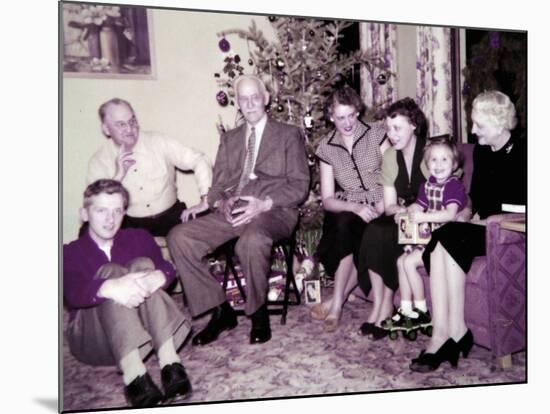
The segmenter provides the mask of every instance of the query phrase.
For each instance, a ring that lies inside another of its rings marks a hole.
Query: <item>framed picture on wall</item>
[[[150,12],[144,7],[109,6],[105,5],[85,3],[62,3],[62,27],[63,73],[64,77],[95,78],[111,78],[154,79],[153,47]]]

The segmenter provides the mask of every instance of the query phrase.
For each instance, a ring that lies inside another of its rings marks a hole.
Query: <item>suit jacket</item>
[[[264,200],[268,195],[273,201],[273,208],[296,209],[307,197],[309,188],[310,176],[304,142],[301,132],[297,127],[282,123],[268,118],[263,134],[254,169],[254,174],[258,177],[250,182],[241,190],[241,195],[250,195]],[[214,167],[214,174],[212,186],[208,194],[208,202],[211,206],[224,196],[224,191],[234,190],[237,186],[244,167],[246,155],[246,123],[225,133],[221,137]]]

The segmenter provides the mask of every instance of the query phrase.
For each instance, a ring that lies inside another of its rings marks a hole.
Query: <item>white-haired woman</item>
[[[473,102],[471,117],[473,125],[472,132],[478,139],[473,155],[474,168],[470,192],[473,217],[470,222],[458,222],[450,223],[433,232],[432,238],[423,255],[423,261],[430,275],[430,283],[432,299],[432,314],[433,334],[427,348],[411,362],[410,369],[419,372],[429,372],[438,368],[441,363],[447,361],[456,367],[460,353],[466,358],[473,345],[473,335],[466,325],[464,315],[465,278],[475,257],[484,255],[486,250],[485,241],[485,223],[488,216],[501,213],[503,203],[525,204],[527,183],[526,178],[526,142],[513,131],[517,123],[515,108],[509,97],[499,91],[487,91],[478,95]]]

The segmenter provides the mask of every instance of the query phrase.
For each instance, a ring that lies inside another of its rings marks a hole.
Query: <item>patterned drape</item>
[[[377,59],[381,67],[373,67],[370,71],[365,67],[361,67],[361,96],[368,108],[372,108],[390,103],[396,100],[397,94],[395,76],[389,76],[390,73],[396,74],[397,64],[397,55],[396,51],[397,35],[396,25],[392,24],[386,24],[363,22],[360,25],[360,45],[362,51],[368,51],[370,56]]]
[[[451,65],[451,37],[449,28],[417,26],[417,102],[426,115],[429,125],[429,134],[433,136],[443,134],[452,133],[452,88]]]

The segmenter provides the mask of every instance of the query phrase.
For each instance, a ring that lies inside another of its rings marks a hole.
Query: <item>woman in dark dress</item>
[[[335,90],[327,100],[325,115],[335,125],[335,130],[319,143],[316,154],[320,161],[320,175],[321,193],[325,215],[322,237],[317,248],[316,254],[328,274],[334,276],[334,289],[332,297],[312,307],[311,313],[312,319],[323,320],[324,330],[331,332],[337,330],[344,303],[349,295],[357,286],[357,273],[355,260],[364,230],[368,223],[383,212],[383,189],[378,183],[383,149],[390,147],[385,138],[385,129],[382,123],[365,124],[358,120],[364,106],[358,94],[349,85]]]
[[[526,201],[526,148],[525,141],[512,132],[516,124],[516,112],[513,104],[505,94],[497,91],[487,91],[477,96],[473,102],[471,115],[473,124],[472,132],[479,139],[473,154],[474,168],[470,193],[472,204],[473,219],[469,223],[459,222],[450,223],[433,232],[432,238],[423,255],[424,264],[430,275],[430,284],[432,300],[432,314],[433,334],[427,347],[418,357],[412,360],[409,369],[419,372],[429,372],[437,369],[442,362],[447,361],[456,366],[460,351],[466,358],[473,345],[473,334],[466,326],[464,313],[465,278],[475,257],[485,255],[486,220],[488,216],[501,213],[503,203],[524,205]]]
[[[371,222],[363,235],[358,263],[358,282],[364,293],[368,294],[372,286],[374,300],[373,309],[366,322],[361,327],[361,333],[379,339],[385,336],[388,332],[381,328],[380,323],[393,314],[393,295],[398,286],[397,259],[402,253],[402,246],[398,244],[395,214],[406,211],[406,207],[415,201],[420,184],[430,175],[423,160],[423,149],[426,143],[427,129],[426,117],[412,98],[405,98],[391,105],[386,112],[387,135],[393,147],[384,152],[380,181],[383,186],[383,198],[385,215]]]

